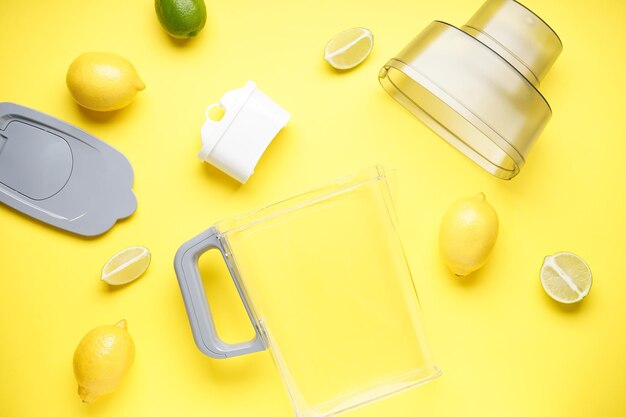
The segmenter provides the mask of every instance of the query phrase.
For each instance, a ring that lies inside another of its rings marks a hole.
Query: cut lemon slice
[[[559,302],[569,304],[577,302],[583,299],[589,293],[592,283],[592,273],[585,261],[575,254],[567,252],[561,252],[545,258],[540,272],[541,282],[544,289],[550,297]]]
[[[324,58],[332,67],[342,70],[354,68],[366,59],[372,50],[373,44],[373,35],[368,29],[362,28],[352,28],[336,34],[326,45]]]
[[[101,279],[111,285],[121,285],[126,284],[140,277],[147,269],[151,260],[151,254],[147,248],[139,246],[135,246],[124,249],[111,257],[104,266],[102,270]]]

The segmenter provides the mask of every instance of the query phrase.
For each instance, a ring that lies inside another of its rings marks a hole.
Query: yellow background
[[[564,51],[540,88],[555,112],[519,176],[508,183],[489,176],[431,132],[384,92],[377,82],[378,69],[434,18],[461,26],[481,4],[480,0],[310,1],[209,1],[207,27],[188,43],[172,41],[158,25],[152,1],[4,0],[0,2],[0,101],[12,101],[51,114],[92,133],[123,152],[134,166],[138,211],[97,239],[84,239],[49,228],[3,206],[0,211],[0,416],[292,416],[289,400],[268,352],[221,361],[203,356],[194,345],[172,265],[175,251],[181,244],[216,221],[308,189],[320,183],[379,162],[396,169],[400,229],[425,316],[431,348],[445,375],[430,384],[349,414],[353,416],[626,416],[626,280],[623,273],[626,248],[626,193],[623,166],[626,156],[624,97],[626,93],[626,3],[619,0],[528,0],[524,3],[548,22],[563,39]],[[249,79],[293,114],[291,122],[270,146],[249,182],[242,186],[197,159],[204,108]],[[489,263],[472,277],[460,281],[447,272],[436,251],[440,216],[455,199],[483,191],[500,216],[500,235]],[[119,391],[88,406],[79,401],[72,372],[72,354],[79,340],[90,328],[126,318],[137,349],[136,362]],[[133,62],[147,87],[129,108],[105,116],[80,109],[72,100],[65,85],[66,68],[79,53],[96,50],[116,52]],[[544,256],[567,249],[587,260],[595,276],[591,293],[581,304],[567,309],[545,296],[537,276]],[[332,71],[321,58],[325,42],[338,31],[355,26],[369,27],[375,35],[375,49],[363,65],[345,74]],[[130,245],[144,245],[152,250],[153,262],[145,276],[125,288],[111,289],[99,280],[100,268],[112,253]],[[206,284],[222,335],[230,340],[244,337],[250,330],[228,278],[216,272]],[[218,271],[205,264],[202,271]]]

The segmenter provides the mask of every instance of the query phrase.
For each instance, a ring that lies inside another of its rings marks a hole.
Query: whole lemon
[[[207,16],[205,4],[203,0],[155,0],[155,8],[157,16],[161,25],[169,35],[175,38],[182,39],[195,37],[205,26]]]
[[[80,105],[86,108],[97,111],[109,111],[121,109],[132,102],[137,92],[144,89],[145,85],[138,75],[133,65],[126,59],[116,54],[101,52],[88,52],[80,55],[70,65],[65,79],[69,90],[75,101]]]
[[[487,202],[484,194],[480,193],[473,197],[460,199],[451,205],[443,217],[440,228],[439,239],[440,250],[444,260],[450,270],[457,276],[465,276],[479,269],[485,264],[497,238],[499,226],[497,214],[491,205]]]
[[[78,384],[78,393],[83,402],[92,402],[102,395],[110,393],[116,390],[122,379],[133,363],[135,351],[134,343],[127,329],[126,320],[121,320],[114,325],[108,325],[97,327],[86,334],[80,342],[74,354],[73,363],[75,377]]]

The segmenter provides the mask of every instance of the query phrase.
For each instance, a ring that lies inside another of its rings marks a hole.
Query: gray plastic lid
[[[11,207],[43,222],[80,235],[92,236],[104,233],[119,219],[130,216],[136,210],[136,200],[132,190],[133,172],[129,162],[122,154],[88,133],[53,117],[13,103],[0,103],[0,201]]]

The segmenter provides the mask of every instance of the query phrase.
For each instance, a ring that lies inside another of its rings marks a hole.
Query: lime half
[[[575,254],[567,252],[560,252],[545,258],[540,272],[541,283],[545,291],[550,297],[559,302],[569,304],[578,302],[588,295],[592,284],[592,274],[590,268],[584,260]]]

